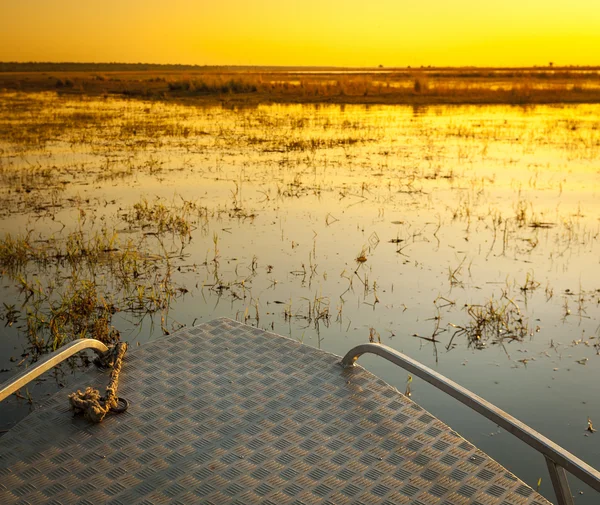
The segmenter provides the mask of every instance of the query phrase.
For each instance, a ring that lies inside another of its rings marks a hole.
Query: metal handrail
[[[343,358],[341,364],[345,367],[352,367],[360,356],[365,353],[371,353],[384,358],[426,381],[492,421],[529,445],[545,456],[552,483],[558,500],[558,505],[572,505],[573,501],[566,475],[565,468],[573,475],[600,493],[600,472],[558,445],[528,426],[484,399],[442,375],[403,354],[383,344],[367,343],[352,348]]]
[[[105,354],[108,350],[107,346],[101,342],[95,339],[78,339],[66,345],[55,351],[31,367],[26,369],[20,373],[6,381],[0,385],[0,401],[1,401],[37,377],[83,349],[92,349],[99,357]]]

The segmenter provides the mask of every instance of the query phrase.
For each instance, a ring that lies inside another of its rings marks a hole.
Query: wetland
[[[586,430],[589,419],[600,424],[598,394],[600,339],[600,108],[594,103],[509,104],[255,103],[228,99],[192,103],[120,96],[6,89],[0,93],[0,382],[74,338],[93,337],[108,343],[124,340],[135,346],[188,326],[224,316],[275,332],[339,355],[365,340],[384,343],[439,371],[520,419],[597,468],[600,464],[599,436]],[[360,363],[404,392],[409,384],[411,397],[549,498],[553,497],[543,458],[506,433],[394,367],[365,356]],[[69,363],[2,403],[0,431],[6,430],[52,393],[64,387],[90,364],[85,355]],[[571,483],[578,504],[594,504],[594,493],[580,483]]]

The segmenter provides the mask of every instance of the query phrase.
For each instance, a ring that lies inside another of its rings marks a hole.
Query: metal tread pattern
[[[550,505],[545,499],[459,435],[395,389],[359,366],[344,370],[339,364],[339,357],[228,319],[220,319],[161,338],[128,353],[124,363],[118,392],[132,403],[127,413],[109,416],[96,426],[69,413],[65,391],[54,395],[44,406],[24,419],[0,439],[0,502],[4,504],[133,504],[330,505]]]

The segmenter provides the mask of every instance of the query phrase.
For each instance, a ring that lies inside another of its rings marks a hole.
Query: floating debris
[[[588,416],[587,421],[587,426],[588,427],[585,429],[591,433],[593,433],[597,431],[593,426],[592,421]]]
[[[530,229],[531,228],[542,228],[547,229],[556,226],[556,224],[551,222],[543,222],[535,221],[529,224]]]
[[[378,332],[373,328],[371,326],[369,336],[369,342],[372,343],[381,343],[381,338],[379,332]]]

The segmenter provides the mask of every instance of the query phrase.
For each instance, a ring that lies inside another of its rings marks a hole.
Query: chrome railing
[[[371,353],[382,357],[406,370],[436,387],[500,426],[544,455],[557,499],[557,505],[574,505],[573,497],[570,490],[565,469],[595,490],[600,492],[600,472],[528,426],[472,392],[433,370],[391,348],[381,344],[367,343],[352,348],[343,358],[341,364],[345,367],[352,367],[362,354]]]
[[[1,401],[27,384],[40,375],[82,350],[91,349],[101,357],[109,350],[101,341],[93,339],[78,339],[64,346],[50,354],[46,357],[0,385],[0,401]]]

